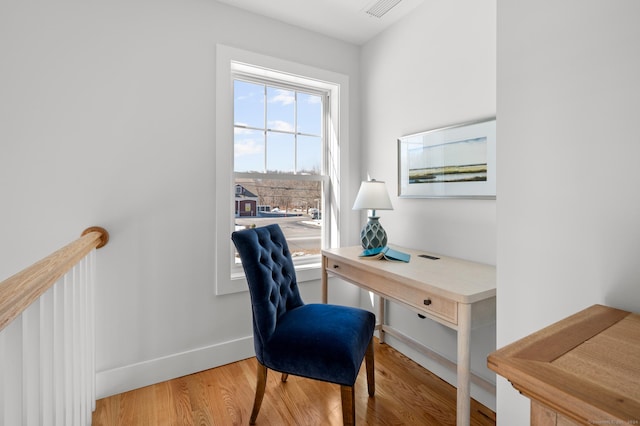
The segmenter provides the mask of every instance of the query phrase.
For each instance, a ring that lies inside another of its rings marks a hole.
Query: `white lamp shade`
[[[384,181],[379,181],[371,180],[371,181],[362,181],[360,188],[353,206],[353,210],[361,210],[365,209],[374,210],[392,210],[393,208]]]

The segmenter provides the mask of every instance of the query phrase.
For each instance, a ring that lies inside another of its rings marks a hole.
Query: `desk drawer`
[[[341,261],[331,259],[327,259],[327,264],[326,266],[327,272],[337,275],[355,283],[359,285],[366,284],[370,280],[369,274],[365,271],[355,268],[348,264]]]
[[[453,324],[457,324],[457,304],[455,301],[432,294],[428,291],[385,278],[378,273],[355,267],[339,260],[327,259],[327,272],[334,274],[354,283],[364,289],[369,290],[385,298],[397,301],[409,306],[423,313],[434,316]]]
[[[449,299],[440,297],[418,289],[412,288],[405,288],[404,291],[408,303],[418,309],[425,312],[443,319],[454,324],[458,324],[457,317],[457,302]]]

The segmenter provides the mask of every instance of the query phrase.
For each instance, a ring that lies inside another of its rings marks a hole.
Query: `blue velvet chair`
[[[250,423],[255,424],[265,391],[267,370],[271,369],[282,373],[282,382],[286,381],[288,374],[340,384],[343,420],[344,425],[355,425],[355,402],[354,385],[362,362],[366,355],[368,394],[373,397],[375,391],[373,341],[372,337],[375,324],[375,315],[363,309],[327,304],[305,304],[300,296],[293,263],[287,243],[279,225],[273,225],[233,232],[232,239],[241,257],[251,296],[255,353],[258,361],[256,393]]]

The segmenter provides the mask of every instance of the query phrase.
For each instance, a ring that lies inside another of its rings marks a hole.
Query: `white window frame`
[[[234,267],[234,251],[230,238],[233,231],[235,214],[233,156],[234,158],[233,88],[234,74],[245,73],[259,76],[269,80],[281,78],[284,73],[288,76],[287,81],[294,85],[314,87],[329,93],[328,118],[325,138],[323,196],[322,247],[338,247],[340,239],[340,160],[343,156],[343,145],[339,142],[346,139],[348,128],[348,77],[338,73],[222,45],[216,45],[216,139],[215,143],[216,161],[215,185],[216,217],[215,248],[216,294],[220,295],[248,291],[242,267]],[[311,262],[297,262],[296,271],[299,282],[318,280],[320,276],[320,255]],[[267,174],[243,174],[243,177],[269,178]],[[296,179],[311,179],[302,175],[290,175]],[[318,176],[310,178],[316,180]]]

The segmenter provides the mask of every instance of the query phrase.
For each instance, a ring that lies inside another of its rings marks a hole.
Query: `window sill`
[[[241,273],[235,273],[231,275],[230,280],[224,283],[218,283],[216,294],[221,295],[245,292],[248,291],[245,275],[242,271]],[[321,280],[321,262],[295,266],[297,280],[298,284],[310,281]]]

